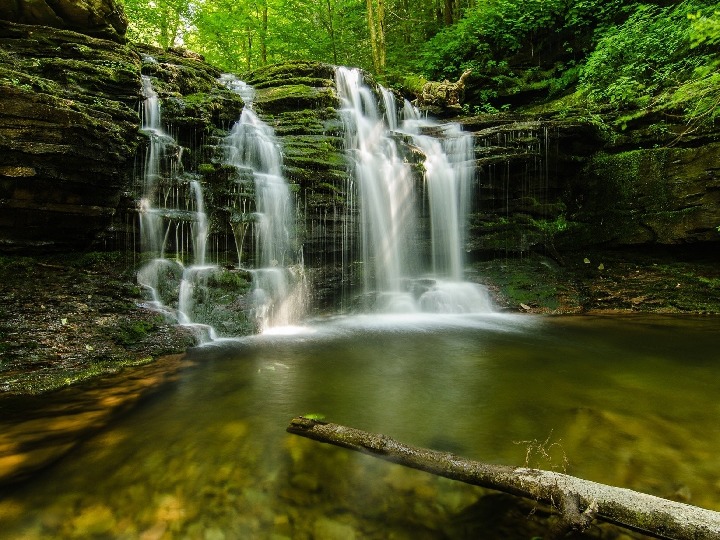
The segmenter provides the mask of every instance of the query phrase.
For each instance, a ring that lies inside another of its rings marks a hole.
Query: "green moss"
[[[62,369],[51,372],[44,372],[40,371],[25,373],[21,379],[12,386],[12,394],[25,394],[34,395],[46,393],[87,381],[99,376],[116,373],[126,368],[142,366],[151,363],[154,359],[148,356],[138,358],[128,357],[123,359],[103,360],[97,361],[81,368]]]
[[[211,174],[216,172],[215,166],[213,164],[209,163],[202,163],[198,165],[197,169],[198,173],[202,175],[206,175]]]
[[[215,272],[208,280],[208,286],[219,289],[224,292],[233,292],[237,294],[241,294],[247,292],[250,288],[252,279],[250,273],[244,270],[235,270],[231,271]]]
[[[315,81],[324,79],[334,80],[334,67],[330,65],[319,62],[307,61],[291,61],[262,67],[246,73],[242,74],[242,79],[257,88],[261,88],[266,85],[268,81],[285,81],[289,79],[307,79]]]
[[[514,260],[497,260],[477,264],[478,273],[482,276],[484,281],[495,291],[496,301],[503,307],[520,309],[521,304],[543,312],[555,312],[559,310],[567,309],[569,303],[567,297],[575,294],[568,289],[561,271],[554,262],[549,259],[538,256],[532,256],[527,258]]]
[[[126,348],[136,345],[147,337],[151,332],[156,331],[163,322],[163,317],[157,317],[151,320],[135,320],[123,321],[110,330],[109,335],[114,342]]]
[[[332,88],[321,88],[308,86],[304,84],[296,84],[294,85],[287,85],[262,89],[257,91],[255,101],[258,107],[263,111],[271,114],[294,109],[310,109],[331,107],[337,105],[337,98]]]

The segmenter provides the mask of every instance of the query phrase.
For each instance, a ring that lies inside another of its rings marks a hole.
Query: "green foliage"
[[[632,104],[646,107],[655,95],[664,88],[676,85],[703,62],[697,55],[690,55],[690,26],[687,15],[696,8],[695,2],[684,2],[679,6],[672,8],[661,8],[641,4],[623,25],[609,28],[604,32],[596,48],[589,56],[581,72],[580,82],[591,101],[609,103],[619,107]]]
[[[148,2],[144,0],[121,0],[129,20],[128,38],[133,41],[166,48],[180,45],[186,28],[191,22],[191,15],[195,4],[190,0],[158,0]]]
[[[720,11],[703,14],[702,10],[695,13],[689,13],[688,18],[691,22],[691,39],[693,47],[704,45],[715,45],[720,43]]]
[[[561,97],[581,88],[572,103],[589,105],[591,113],[609,105],[619,109],[682,111],[693,124],[716,120],[720,103],[720,78],[716,48],[720,40],[720,13],[714,0],[690,0],[675,2],[615,0],[459,0],[449,3],[385,0],[384,36],[387,50],[387,69],[378,79],[401,90],[407,95],[417,95],[426,80],[456,79],[465,68],[474,70],[466,91],[467,113],[496,112],[540,96]],[[129,38],[163,47],[183,45],[204,55],[209,63],[236,73],[287,60],[314,60],[373,69],[365,1],[357,0],[249,0],[241,3],[234,0],[122,0],[130,21]]]
[[[663,8],[641,4],[623,25],[607,29],[581,70],[580,87],[592,103],[613,105],[618,108],[645,108],[682,110],[690,122],[714,121],[718,114],[717,106],[720,102],[720,76],[717,55],[710,47],[720,39],[717,32],[717,14],[709,9],[716,3],[705,0],[685,0],[677,5]]]
[[[422,49],[417,66],[420,71],[433,78],[455,76],[464,69],[472,68],[491,76],[503,72],[503,67],[507,67],[507,59],[516,56],[519,62],[540,64],[550,53],[556,58],[566,57],[571,59],[579,55],[587,47],[596,27],[611,22],[624,13],[624,2],[620,0],[603,1],[590,0],[494,0],[488,2],[476,3],[456,25],[444,29],[427,42]]]

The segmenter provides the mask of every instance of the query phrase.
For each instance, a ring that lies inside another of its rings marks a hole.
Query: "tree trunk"
[[[467,483],[497,490],[552,505],[560,512],[568,530],[584,530],[594,518],[661,539],[716,540],[720,537],[720,513],[622,488],[604,485],[560,473],[522,467],[511,467],[468,460],[452,454],[405,445],[383,435],[371,433],[340,425],[321,422],[301,417],[293,418],[286,431],[291,433],[354,450],[395,463]]]
[[[377,0],[377,14],[376,18],[379,56],[379,66],[378,73],[383,73],[386,65],[386,29],[385,6],[384,4],[385,0]]]
[[[445,0],[444,11],[444,22],[445,26],[451,26],[453,23],[453,14],[454,16],[453,9],[453,0]]]
[[[265,2],[262,7],[261,44],[261,65],[267,65],[267,43],[268,21],[268,9],[267,2]]]
[[[334,64],[338,64],[336,40],[334,22],[334,10],[330,0],[326,0],[327,13],[328,19],[328,30],[331,43]]]
[[[371,49],[373,60],[373,66],[377,74],[384,72],[386,54],[385,49],[385,19],[384,0],[370,0],[366,0],[367,19],[370,36]],[[374,3],[377,1],[377,7]]]
[[[246,58],[246,64],[248,71],[252,66],[252,51],[253,41],[252,28],[248,25],[246,28],[247,41]]]

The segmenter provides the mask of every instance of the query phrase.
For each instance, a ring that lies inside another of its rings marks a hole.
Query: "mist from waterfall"
[[[463,313],[492,311],[488,295],[483,287],[463,280],[465,232],[469,190],[475,174],[472,138],[453,123],[443,125],[425,118],[406,100],[403,105],[402,114],[398,113],[395,96],[382,86],[378,87],[380,99],[366,83],[360,70],[337,67],[336,81],[346,135],[346,149],[359,200],[358,209],[360,221],[365,304],[380,312],[414,312]],[[419,210],[426,201],[430,216],[430,267],[422,266]],[[407,156],[416,149],[422,153],[425,189],[418,185]],[[412,145],[400,146],[403,139],[412,141]]]

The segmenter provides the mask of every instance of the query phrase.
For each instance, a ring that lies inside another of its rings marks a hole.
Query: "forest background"
[[[591,0],[150,0],[123,0],[130,23],[128,39],[162,47],[184,47],[203,55],[207,61],[226,71],[239,73],[279,61],[302,59],[361,67],[373,73],[380,81],[412,94],[427,80],[456,79],[465,69],[473,69],[464,111],[469,114],[521,108],[531,102],[554,101],[559,112],[581,109],[587,112],[634,111],[619,121],[649,113],[683,115],[692,127],[714,122],[720,114],[720,2],[705,0],[663,1]]]

